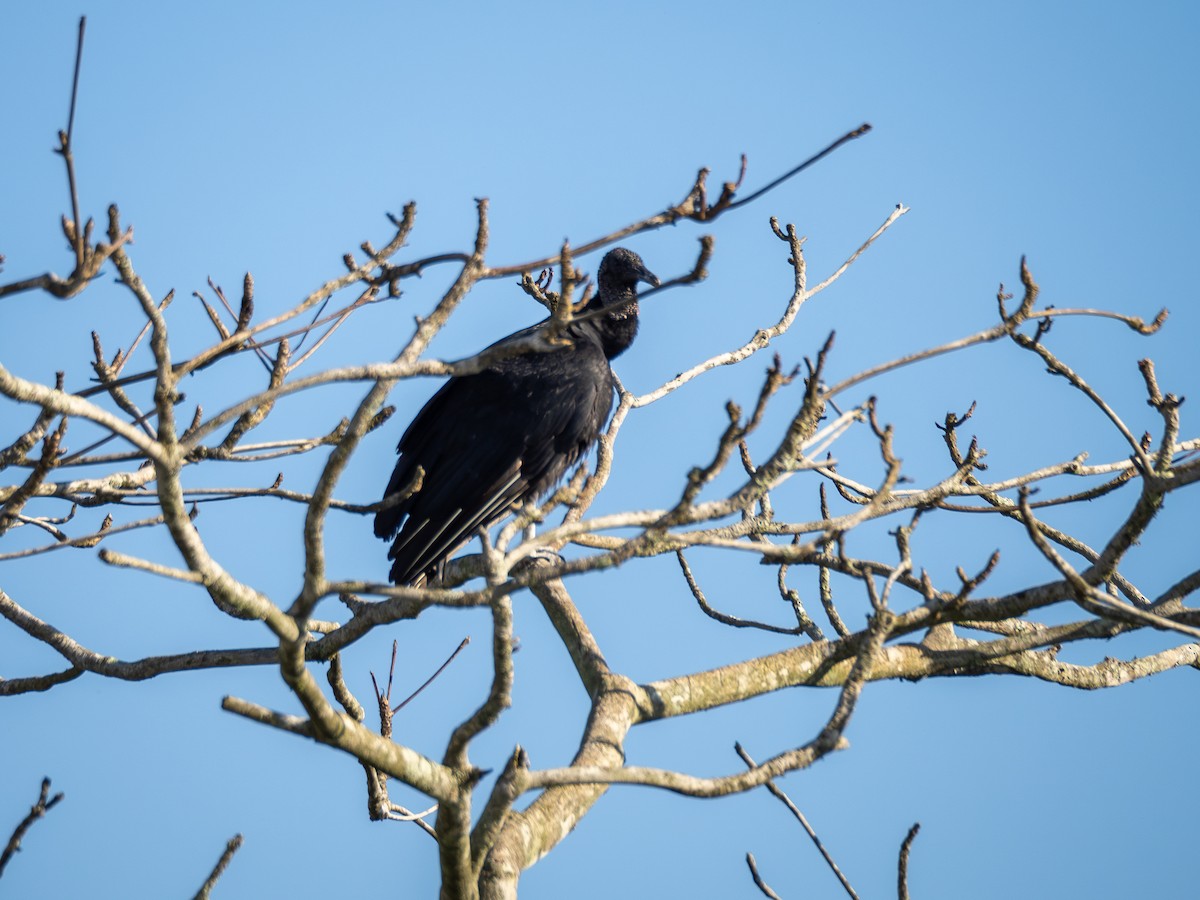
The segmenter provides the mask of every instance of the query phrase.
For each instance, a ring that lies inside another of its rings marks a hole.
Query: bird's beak
[[[654,287],[660,286],[660,280],[658,277],[643,266],[638,270],[638,280],[646,283]]]

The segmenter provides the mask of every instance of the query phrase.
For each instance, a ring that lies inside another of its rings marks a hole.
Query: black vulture
[[[598,270],[598,289],[583,311],[612,310],[608,314],[574,320],[563,332],[568,344],[548,352],[531,352],[504,359],[475,374],[451,378],[421,409],[398,442],[399,458],[385,491],[385,498],[407,487],[418,465],[425,473],[420,491],[376,515],[374,528],[377,538],[392,539],[390,580],[397,585],[420,586],[440,574],[443,563],[480,530],[500,521],[514,506],[537,498],[549,491],[597,440],[613,406],[614,378],[608,362],[630,346],[638,328],[637,283],[660,284],[635,252],[618,247],[605,255]]]

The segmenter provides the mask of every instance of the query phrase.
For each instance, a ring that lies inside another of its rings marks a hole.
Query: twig
[[[220,858],[208,878],[194,896],[194,900],[208,900],[212,889],[228,866],[234,855],[241,847],[243,843],[243,837],[240,833],[229,840]]]
[[[911,846],[921,827],[918,821],[909,830],[900,848],[898,866],[898,894],[899,900],[909,900],[908,877],[908,865]]]
[[[759,874],[754,854],[749,852],[746,855],[746,861],[751,873],[754,882],[763,894],[771,900],[782,900],[777,893],[766,884]]]
[[[464,638],[443,664],[422,684],[406,698],[391,710],[392,714],[397,713],[407,705],[438,678],[453,661],[456,657],[470,642],[472,638],[468,637]],[[390,676],[389,678],[389,696],[390,694]]]
[[[702,611],[711,618],[726,625],[741,628],[754,628],[778,634],[798,635],[804,633],[801,627],[787,628],[743,619],[717,611],[709,605],[704,594],[696,580],[682,550],[678,550],[676,556],[688,586]]]
[[[803,813],[793,802],[787,794],[783,791],[772,781],[766,781],[765,786],[769,792],[783,803],[799,822],[814,844],[821,855],[850,897],[859,900],[858,896],[846,877],[842,872]],[[734,747],[738,754],[747,765],[752,768],[758,765],[739,742]]]
[[[64,158],[68,179],[74,226],[74,236],[73,245],[76,257],[76,271],[82,271],[85,261],[84,230],[81,226],[78,192],[75,178],[72,148],[73,127],[75,115],[86,25],[86,16],[81,16],[79,23],[76,54],[72,82],[72,87],[67,128],[60,136],[60,152]]]
[[[495,723],[504,709],[511,705],[511,694],[514,680],[513,655],[514,642],[513,629],[513,614],[511,598],[507,596],[500,596],[491,603],[493,636],[492,641],[493,675],[487,698],[481,706],[455,729],[450,738],[445,754],[446,765],[465,770],[468,744],[475,737]]]
[[[868,122],[842,136],[825,148],[786,173],[751,194],[728,205],[726,209],[734,209],[751,202],[822,159],[843,145],[870,132],[872,127]]]
[[[21,848],[21,843],[27,831],[51,809],[63,799],[64,795],[61,791],[50,798],[49,793],[51,782],[48,777],[42,780],[38,799],[24,819],[16,826],[0,856],[0,877],[10,860]]]
[[[1164,617],[1145,609],[1121,602],[1115,597],[1106,594],[1087,582],[1050,544],[1041,532],[1042,526],[1029,509],[1026,489],[1022,489],[1020,503],[1027,532],[1038,550],[1064,575],[1071,587],[1076,603],[1085,610],[1097,615],[1114,618],[1141,626],[1149,626],[1157,629],[1174,631],[1195,638],[1200,638],[1200,629]]]
[[[163,516],[157,516],[116,526],[111,525],[112,517],[108,516],[97,531],[80,537],[56,541],[55,543],[4,554],[0,554],[0,562],[37,555],[69,547],[80,548],[90,548],[95,546],[100,540],[113,535],[136,529],[155,526],[163,523]]]
[[[709,170],[701,170],[691,190],[680,203],[657,214],[574,248],[572,253],[578,258],[630,236],[659,228],[686,218],[698,221],[711,221],[721,213],[745,205],[773,189],[788,179],[814,164],[843,145],[869,132],[870,126],[865,124],[839,138],[819,152],[749,196],[732,203],[734,183],[729,183],[716,203],[710,205],[705,202],[704,185]],[[490,278],[514,275],[539,270],[559,262],[560,257],[556,255],[523,263],[488,269],[484,277]]]
[[[98,554],[102,562],[116,567],[136,569],[164,577],[170,578],[188,583],[203,584],[203,577],[198,573],[167,566],[155,563],[105,548]]]

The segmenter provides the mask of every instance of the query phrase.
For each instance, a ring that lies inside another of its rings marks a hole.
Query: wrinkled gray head
[[[657,276],[648,270],[638,254],[624,247],[618,247],[607,253],[601,262],[598,273],[598,286],[601,297],[620,295],[624,295],[634,290],[638,282],[644,282],[657,287],[660,282]]]

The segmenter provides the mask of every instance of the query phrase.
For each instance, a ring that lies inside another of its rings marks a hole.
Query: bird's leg
[[[529,559],[547,562],[553,565],[558,565],[564,562],[563,557],[557,552],[547,547],[542,547],[536,549],[529,554]],[[524,530],[524,541],[528,542],[536,538],[536,524],[531,522]]]
[[[515,567],[515,571],[539,564],[560,565],[564,562],[563,556],[548,547],[541,547],[532,551]],[[536,539],[536,523],[530,522],[523,530],[523,543]]]

